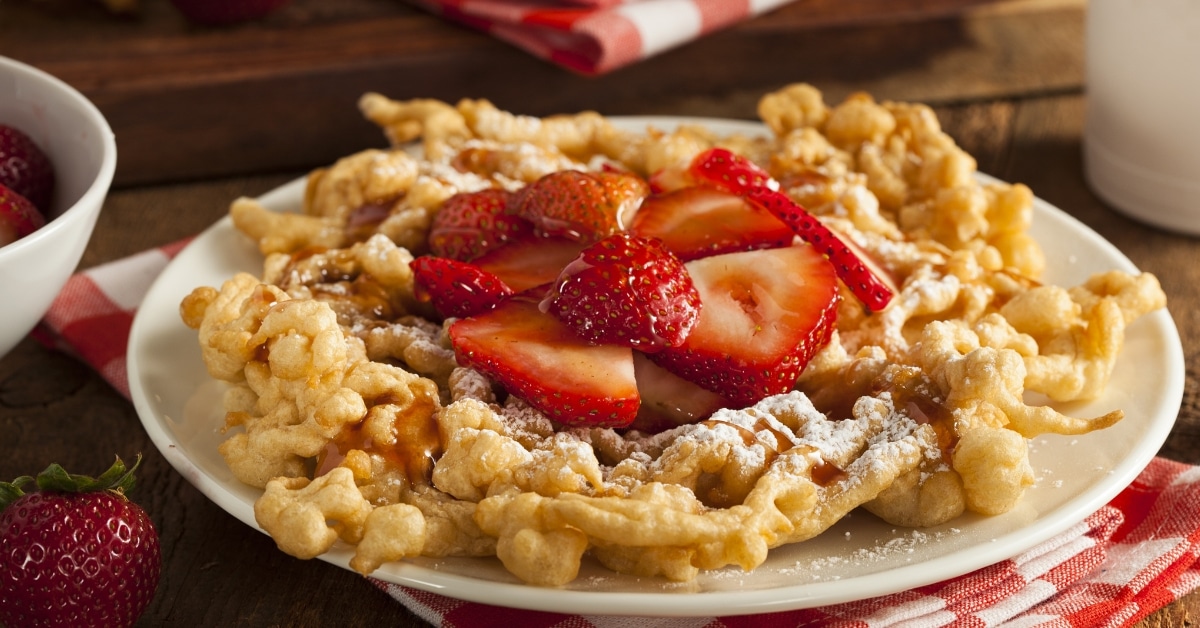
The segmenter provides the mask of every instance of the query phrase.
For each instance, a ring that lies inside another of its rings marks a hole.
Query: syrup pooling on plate
[[[387,562],[414,556],[495,556],[516,576],[535,585],[559,585],[572,581],[586,555],[621,573],[689,581],[700,571],[731,565],[753,570],[773,547],[811,539],[860,506],[894,525],[932,526],[969,512],[992,515],[1012,509],[1032,481],[1026,439],[1045,433],[1083,434],[1122,419],[1119,407],[1097,417],[1073,417],[1024,402],[1028,391],[1062,401],[1091,399],[1104,390],[1128,324],[1164,304],[1154,276],[1110,271],[1071,288],[1039,284],[1042,251],[1028,233],[1033,194],[1022,185],[979,182],[972,159],[943,134],[927,106],[876,101],[861,93],[830,107],[811,86],[795,85],[763,97],[759,111],[770,132],[762,137],[716,135],[704,128],[623,130],[592,113],[536,119],[512,115],[483,102],[392,101],[373,93],[361,99],[362,110],[395,144],[391,150],[365,150],[311,174],[302,215],[273,214],[248,198],[231,205],[233,221],[266,255],[262,276],[237,275],[222,287],[199,287],[183,302],[183,318],[198,334],[209,373],[232,384],[221,454],[240,481],[265,489],[255,511],[259,522],[288,553],[311,558],[339,540],[355,546],[354,568],[366,573]],[[691,390],[696,400],[683,423],[646,421],[649,431],[565,425],[458,359],[445,321],[414,293],[413,258],[428,253],[429,232],[440,210],[461,194],[494,188],[516,192],[559,170],[630,172],[660,187],[696,184],[680,176],[697,157],[716,148],[749,161],[772,180],[771,205],[786,216],[795,202],[895,288],[888,305],[874,312],[841,282],[834,326],[791,388],[738,409],[704,405],[723,396],[674,374],[638,367],[666,390]],[[354,301],[364,285],[380,308]],[[435,425],[438,448],[423,447]],[[356,219],[369,205],[371,221]]]

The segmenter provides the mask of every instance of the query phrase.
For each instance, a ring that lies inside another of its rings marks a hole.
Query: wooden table
[[[1200,293],[1195,240],[1146,227],[1114,212],[1092,195],[1081,176],[1080,139],[1086,105],[1083,87],[1083,0],[806,0],[607,76],[588,79],[559,69],[478,33],[450,25],[399,2],[383,0],[300,1],[264,21],[227,29],[201,29],[184,24],[164,1],[143,0],[141,16],[116,18],[84,0],[11,1],[0,4],[0,52],[55,73],[87,94],[106,113],[117,134],[120,156],[117,179],[82,265],[90,266],[192,235],[221,217],[234,197],[261,193],[347,153],[384,142],[376,129],[360,118],[352,103],[368,89],[399,97],[487,97],[506,109],[535,115],[593,109],[609,114],[656,113],[752,118],[758,95],[792,81],[813,82],[834,102],[853,90],[865,90],[879,98],[921,101],[934,105],[946,131],[978,159],[980,171],[1029,184],[1038,195],[1085,222],[1161,280],[1183,339],[1188,370],[1183,409],[1162,456],[1200,464],[1200,412],[1195,371]],[[226,514],[173,470],[151,444],[130,403],[80,362],[28,339],[0,361],[0,477],[12,478],[58,461],[79,472],[99,471],[117,455],[146,454],[136,499],[148,510],[162,534],[164,574],[156,597],[140,625],[303,626],[425,625],[423,621],[349,571],[317,561],[300,562],[277,551],[270,539]],[[1141,626],[1178,626],[1200,609],[1198,593],[1142,621]]]

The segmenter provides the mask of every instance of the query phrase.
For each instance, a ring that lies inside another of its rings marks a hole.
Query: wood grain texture
[[[231,29],[189,28],[166,2],[146,2],[137,18],[115,18],[80,0],[0,3],[0,35],[4,53],[57,75],[90,97],[108,118],[119,138],[118,186],[309,168],[383,140],[375,128],[362,120],[353,104],[365,91],[378,91],[394,98],[485,98],[508,110],[534,115],[591,110],[609,114],[677,113],[682,103],[698,114],[752,118],[758,95],[789,82],[808,81],[837,98],[860,88],[881,97],[929,102],[1078,89],[1082,75],[1080,37],[1082,2],[951,0],[892,2],[885,0],[800,0],[771,13],[601,77],[582,77],[484,35],[447,23],[400,2],[380,0],[301,1],[268,19]]]

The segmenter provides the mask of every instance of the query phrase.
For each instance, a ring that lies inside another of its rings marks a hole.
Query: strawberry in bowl
[[[117,160],[115,137],[100,111],[78,91],[42,70],[0,56],[0,187],[0,294],[15,296],[0,311],[0,357],[8,353],[37,325],[82,258],[112,182]]]
[[[32,138],[17,127],[7,124],[0,124],[0,184],[26,199],[41,212],[49,212],[55,184],[55,171],[50,159]]]
[[[45,218],[41,211],[24,196],[0,183],[0,247],[9,244],[32,233],[45,225]]]
[[[54,190],[55,172],[50,159],[30,136],[14,126],[0,123],[0,246],[12,243],[44,226]]]
[[[412,261],[417,291],[446,319],[458,362],[481,372],[552,419],[567,426],[658,429],[701,420],[720,407],[742,407],[791,389],[806,365],[834,334],[841,283],[871,312],[886,308],[896,289],[881,270],[787,196],[766,171],[744,158],[720,148],[702,152],[685,168],[656,173],[646,182],[626,173],[554,172],[516,192],[473,193],[449,199],[450,216],[435,220],[431,235],[432,254]]]

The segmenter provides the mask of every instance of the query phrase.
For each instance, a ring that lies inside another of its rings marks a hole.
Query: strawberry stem
[[[35,477],[21,476],[10,482],[0,482],[0,511],[25,494],[27,485],[34,484],[39,491],[77,493],[108,491],[124,494],[132,490],[135,484],[134,472],[140,464],[142,457],[139,453],[132,466],[127,466],[118,455],[113,464],[101,475],[95,477],[68,473],[59,463],[52,463]]]

